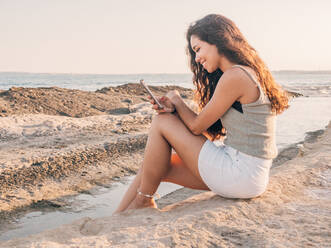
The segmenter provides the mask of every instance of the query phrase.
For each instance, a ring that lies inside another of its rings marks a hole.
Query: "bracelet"
[[[156,197],[158,200],[160,197],[161,196],[157,193],[153,194],[154,195],[145,194],[140,191],[137,189],[137,194],[140,195],[141,195],[148,198],[152,198]]]

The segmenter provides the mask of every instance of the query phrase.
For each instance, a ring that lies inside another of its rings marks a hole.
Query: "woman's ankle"
[[[147,207],[152,205],[156,205],[155,204],[154,198],[146,197],[142,195],[138,194],[137,195],[135,199],[135,200],[137,204],[138,205],[143,207]]]
[[[149,208],[157,208],[157,206],[155,202],[154,198],[145,197],[145,196],[137,194],[136,198],[133,201],[128,208],[129,209]]]

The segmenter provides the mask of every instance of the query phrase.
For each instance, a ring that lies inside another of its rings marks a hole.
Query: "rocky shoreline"
[[[28,205],[85,190],[104,180],[110,180],[133,174],[140,165],[133,161],[140,161],[147,138],[147,130],[154,113],[147,101],[147,94],[139,84],[129,84],[120,86],[104,88],[93,92],[65,89],[56,87],[46,88],[13,88],[0,92],[0,166],[0,215],[4,216],[8,212]],[[176,89],[189,104],[194,107],[192,90],[175,86],[164,86],[160,87],[150,86],[156,95],[161,95],[170,90]],[[298,152],[295,146],[289,153],[292,158]],[[281,161],[288,159],[287,155],[278,157]]]
[[[270,182],[267,191],[260,197],[247,200],[222,198],[210,192],[195,191],[187,189],[178,190],[161,199],[158,204],[161,210],[149,209],[136,210],[113,216],[94,219],[87,217],[61,227],[24,238],[10,240],[2,243],[0,247],[94,247],[98,246],[111,247],[243,247],[328,247],[331,241],[330,225],[331,221],[330,197],[331,189],[331,122],[324,132],[314,133],[314,140],[308,139],[302,145],[300,154],[271,170]]]
[[[115,87],[106,87],[93,92],[74,89],[68,89],[56,87],[41,88],[33,88],[13,87],[8,90],[0,90],[0,117],[5,117],[13,115],[34,114],[40,114],[61,116],[74,117],[78,118],[92,116],[109,114],[114,115],[120,115],[133,113],[136,109],[131,105],[147,102],[147,93],[139,84],[131,83]],[[182,97],[186,99],[192,99],[192,90],[177,86],[150,86],[151,90],[157,95],[161,96],[171,90],[176,90],[180,91]]]
[[[0,218],[30,205],[51,200],[66,195],[90,189],[94,185],[115,180],[122,177],[134,174],[139,166],[147,138],[147,130],[154,112],[147,100],[147,95],[139,84],[129,84],[123,86],[104,88],[95,92],[89,92],[56,88],[38,88],[34,89],[20,88],[14,88],[0,93],[1,113],[0,124]],[[172,89],[177,89],[188,102],[192,104],[192,90],[177,87],[167,86],[163,87],[150,87],[159,96]],[[72,106],[60,105],[71,101]]]
[[[0,232],[2,224],[17,212],[29,207],[56,204],[56,198],[81,192],[92,188],[96,185],[108,184],[112,181],[118,181],[121,177],[134,174],[139,167],[147,137],[148,128],[154,112],[147,100],[147,95],[137,83],[114,87],[109,87],[93,92],[56,88],[12,88],[7,91],[0,91]],[[277,199],[283,197],[275,185],[280,185],[283,177],[288,178],[286,165],[300,172],[303,166],[305,178],[314,181],[314,176],[329,172],[330,130],[330,124],[327,129],[309,133],[304,142],[294,144],[281,152],[274,162],[272,172],[274,184],[270,186],[273,193],[267,192],[265,197],[250,200],[254,203],[262,204],[272,215],[271,206],[282,208],[270,194],[275,194]],[[185,189],[181,189],[159,200],[158,205],[165,211],[160,215],[150,210],[144,210],[136,215],[144,219],[147,212],[151,217],[151,223],[161,223],[161,230],[176,231],[179,226],[171,228],[165,219],[167,215],[178,223],[179,219],[178,212],[183,214],[182,205],[191,209],[189,215],[200,215],[199,205],[214,201],[216,205],[209,211],[212,217],[219,218],[219,211],[232,209],[229,214],[236,216],[249,201],[225,200],[207,193]],[[136,229],[139,225],[144,230],[152,231],[146,226],[148,221],[141,222],[130,214],[125,221],[122,216],[111,217],[106,220],[95,220],[87,219],[59,229],[65,243],[51,241],[52,230],[43,235],[45,242],[37,243],[42,247],[68,245],[75,236],[92,243],[104,236],[115,247],[122,244],[116,233],[106,228],[102,223],[124,221],[120,226],[109,225],[118,232],[119,238],[126,228],[134,228],[132,235],[143,235]],[[178,89],[188,104],[194,107],[192,90],[174,86],[152,87],[156,95],[161,95],[172,89]],[[164,242],[152,233],[153,241],[146,239],[143,244],[166,246],[183,243],[170,233]],[[243,243],[243,231],[232,223],[235,236],[234,241],[224,234],[215,245]],[[29,247],[36,242],[36,238],[27,238],[20,241],[9,241],[5,247]],[[284,184],[289,184],[293,192],[312,185],[300,179],[293,183],[285,179]],[[183,232],[192,232],[199,236],[199,230],[188,228],[192,220],[187,220],[183,227]],[[322,190],[329,190],[329,176],[322,176]],[[330,203],[323,198],[317,200],[327,208],[322,211],[331,212],[327,209]],[[299,236],[298,244],[308,244],[307,237]],[[138,245],[140,241],[129,235],[131,244]],[[328,241],[323,232],[318,237],[322,243]],[[191,241],[185,240],[184,244],[193,247],[197,239]],[[284,194],[293,202],[302,198]],[[213,245],[205,232],[206,247]],[[69,230],[74,235],[69,237],[60,230]],[[251,245],[263,244],[257,238]],[[222,227],[214,235],[227,231]],[[324,228],[326,224],[317,225],[316,228]],[[253,218],[246,216],[247,220],[240,219],[245,222]],[[320,154],[316,158],[311,154]],[[78,227],[80,234],[75,233]],[[206,222],[209,218],[201,218]],[[76,245],[83,245],[77,241]],[[311,166],[313,158],[315,162]],[[220,209],[216,206],[218,202]],[[323,161],[319,161],[319,156]]]

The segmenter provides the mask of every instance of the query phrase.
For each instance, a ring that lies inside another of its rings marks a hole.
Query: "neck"
[[[224,72],[230,68],[234,65],[235,65],[235,64],[229,61],[225,56],[221,56],[220,60],[219,67],[222,72]]]

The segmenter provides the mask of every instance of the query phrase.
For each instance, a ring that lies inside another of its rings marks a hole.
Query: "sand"
[[[37,114],[56,115],[72,117],[83,117],[108,114],[128,114],[136,111],[132,106],[138,103],[146,102],[147,95],[144,89],[138,84],[131,83],[115,87],[106,87],[94,92],[71,89],[67,89],[55,87],[43,88],[33,88],[13,87],[5,91],[0,91],[0,117],[4,117],[12,115],[33,114]],[[192,90],[176,86],[159,86],[161,87],[150,86],[151,90],[157,95],[162,95],[169,91],[175,89],[179,90],[183,99],[192,98]]]
[[[13,88],[9,90],[0,92],[0,139],[0,219],[5,219],[19,209],[28,208],[30,204],[39,205],[52,204],[52,200],[62,196],[74,194],[91,188],[96,185],[108,184],[113,180],[118,181],[121,177],[134,174],[139,168],[147,138],[148,129],[154,112],[142,87],[137,84],[128,84],[122,86],[105,88],[92,92],[64,89],[55,87],[49,88]],[[193,105],[191,90],[173,86],[155,87],[150,87],[156,95],[161,95],[172,89],[177,89],[188,103]],[[4,227],[0,224],[0,231]]]
[[[85,218],[68,225],[27,237],[0,243],[0,247],[193,247],[327,247],[331,242],[331,190],[331,123],[326,130],[311,134],[301,146],[294,146],[282,152],[275,162],[271,171],[270,183],[266,192],[260,197],[250,200],[226,199],[209,192],[184,189],[175,192],[157,201],[161,210],[147,209],[126,212],[119,215],[96,219]],[[138,99],[131,99],[123,89],[134,88],[138,90],[137,86],[130,86],[119,88],[106,88],[98,92],[87,92],[57,88],[45,89],[28,89],[21,88],[12,90],[16,96],[12,97],[12,92],[6,91],[0,92],[0,105],[3,116],[0,120],[0,194],[0,218],[5,219],[19,209],[27,208],[32,204],[56,204],[56,198],[64,195],[73,194],[136,172],[139,166],[147,136],[147,132],[153,113],[143,95]],[[35,106],[30,102],[24,105],[24,101],[28,101],[30,94],[37,94],[44,91],[49,93],[47,98],[35,97],[39,101]],[[56,105],[61,98],[65,100],[73,99],[73,104],[76,108],[59,109]],[[104,99],[100,102],[106,106],[105,101],[113,101],[113,108],[91,108],[97,104],[99,98]],[[128,101],[119,103],[110,92],[115,92]],[[82,102],[89,97],[90,102],[77,107],[76,102]],[[45,106],[38,113],[37,104]],[[192,105],[188,91],[182,90],[188,94],[187,101]],[[130,113],[126,113],[122,108],[127,108]],[[62,92],[62,97],[57,96],[58,92]],[[72,97],[79,94],[82,98]]]

